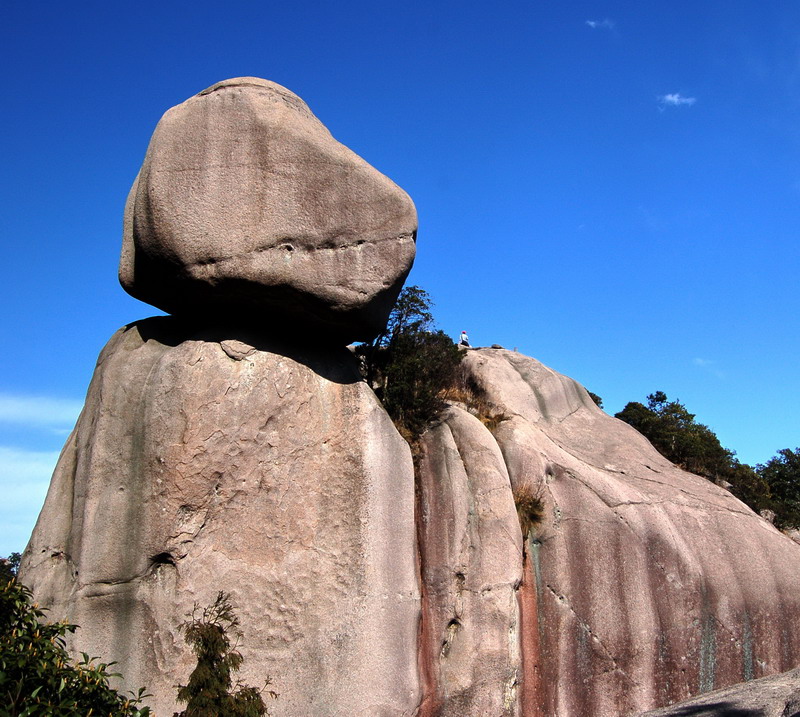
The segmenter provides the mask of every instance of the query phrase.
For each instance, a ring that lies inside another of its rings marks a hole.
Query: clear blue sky
[[[0,60],[4,69],[0,118],[4,317],[0,382],[0,554],[23,549],[44,496],[52,465],[82,402],[98,352],[118,326],[157,312],[123,293],[116,278],[124,201],[158,118],[166,109],[223,78],[252,74],[274,80],[299,94],[337,138],[408,190],[419,210],[418,259],[410,279],[433,294],[439,326],[454,336],[466,328],[476,346],[498,343],[535,357],[601,395],[610,414],[658,389],[682,401],[747,463],[765,462],[780,448],[800,446],[797,279],[800,263],[800,2],[737,2],[349,2],[106,2],[5,2],[0,30]]]

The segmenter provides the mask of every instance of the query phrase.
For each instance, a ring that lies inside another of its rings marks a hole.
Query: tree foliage
[[[88,714],[116,717],[144,717],[150,714],[148,707],[140,707],[142,698],[146,696],[143,689],[135,696],[125,698],[109,686],[109,678],[120,676],[107,670],[115,663],[99,663],[85,653],[77,664],[71,660],[65,649],[65,634],[75,632],[76,626],[61,622],[49,624],[43,621],[44,612],[32,603],[30,590],[13,577],[1,576],[0,581],[0,703],[6,711],[1,713],[23,717],[71,717]]]
[[[403,288],[391,313],[385,330],[370,343],[358,348],[364,359],[364,374],[368,383],[373,387],[400,431],[410,441],[415,440],[446,405],[440,394],[451,381],[464,355],[446,334],[434,329],[432,302],[428,293],[417,285]]]
[[[680,401],[669,401],[665,393],[658,391],[647,397],[647,406],[637,402],[630,402],[616,416],[641,432],[661,454],[681,468],[716,481],[725,481],[736,496],[757,512],[767,509],[775,513],[775,525],[781,528],[800,527],[800,450],[783,449],[767,463],[754,468],[736,459],[735,452],[724,448],[715,434],[706,426],[696,422],[694,414],[690,413]]]
[[[421,331],[401,333],[391,347],[384,371],[383,404],[393,420],[413,438],[419,436],[444,408],[445,402],[440,395],[451,379],[464,355],[442,331]]]
[[[778,450],[778,454],[765,464],[756,466],[756,472],[768,487],[771,498],[770,508],[776,513],[776,524],[785,527],[800,528],[800,447],[793,450],[787,449]]]
[[[21,559],[21,554],[18,552],[13,552],[6,558],[0,558],[0,582],[2,582],[13,579],[17,576]]]
[[[374,387],[380,376],[381,369],[385,370],[389,351],[403,335],[429,332],[433,327],[432,302],[429,293],[417,285],[403,288],[397,299],[384,329],[370,342],[359,347],[359,352],[363,357],[365,378],[370,386]]]
[[[179,627],[197,658],[197,664],[190,676],[188,684],[180,687],[178,693],[178,702],[185,703],[187,708],[173,717],[260,717],[268,714],[261,691],[253,687],[241,685],[238,680],[234,684],[233,675],[240,669],[243,658],[236,648],[242,635],[238,630],[239,622],[230,603],[229,595],[220,591],[214,603],[202,609],[196,605],[189,619]],[[273,698],[278,695],[270,690],[268,694]],[[270,683],[267,679],[265,687]]]
[[[638,402],[630,402],[615,416],[631,425],[648,438],[657,450],[668,459],[687,471],[712,479],[728,477],[737,463],[734,452],[723,447],[715,434],[705,425],[695,422],[695,414],[690,413],[679,400],[669,401],[664,391],[657,391],[647,396],[647,407]]]
[[[603,408],[603,400],[600,396],[596,394],[591,391],[587,391],[587,392],[592,400],[598,407]]]

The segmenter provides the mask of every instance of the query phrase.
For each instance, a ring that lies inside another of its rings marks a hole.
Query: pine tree
[[[234,684],[233,676],[240,668],[243,658],[236,648],[239,640],[242,636],[238,629],[239,621],[232,608],[229,595],[220,590],[214,603],[200,610],[197,604],[189,619],[179,627],[185,639],[197,657],[197,665],[191,674],[187,685],[179,686],[178,701],[187,704],[185,709],[173,717],[261,717],[269,714],[260,691],[253,687],[241,685],[238,681]],[[274,698],[278,695],[269,689],[266,694]],[[265,683],[265,689],[269,683],[268,678]]]

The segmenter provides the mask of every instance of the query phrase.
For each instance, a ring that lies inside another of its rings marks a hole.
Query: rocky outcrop
[[[166,113],[159,124],[127,203],[120,280],[130,293],[175,315],[132,323],[118,332],[101,353],[78,424],[63,451],[21,568],[22,578],[52,615],[81,625],[70,647],[117,661],[130,689],[146,684],[159,715],[175,710],[175,684],[185,683],[194,661],[177,628],[195,604],[209,605],[221,589],[230,593],[243,629],[244,681],[257,686],[269,675],[281,697],[271,710],[278,717],[620,717],[663,706],[709,690],[787,670],[800,663],[800,547],[720,487],[671,465],[635,430],[600,411],[580,385],[525,356],[501,349],[466,350],[462,391],[416,446],[416,484],[412,455],[341,342],[369,338],[381,329],[413,259],[416,218],[412,202],[401,190],[333,139],[300,99],[284,88],[254,77],[217,84]]]
[[[231,591],[244,627],[245,678],[253,683],[271,674],[281,695],[275,715],[366,715],[578,717],[632,715],[728,685],[780,672],[799,664],[800,547],[726,491],[665,461],[635,430],[599,410],[580,385],[531,359],[505,350],[469,350],[465,359],[468,384],[479,401],[453,405],[423,437],[418,454],[415,544],[411,455],[344,350],[289,346],[225,329],[199,329],[168,316],[133,324],[118,333],[101,355],[80,422],[65,448],[23,564],[24,578],[52,613],[83,625],[73,646],[118,661],[129,685],[148,684],[160,711],[172,709],[173,685],[186,679],[192,660],[175,627],[196,600],[207,604],[219,588]],[[526,492],[540,497],[544,516],[523,539],[514,500]]]
[[[437,714],[457,714],[460,696],[485,690],[480,671],[469,680],[465,669],[447,671],[448,655],[434,651],[450,639],[451,592],[433,587],[476,578],[474,600],[488,582],[473,565],[505,575],[504,589],[513,584],[511,558],[522,564],[517,541],[504,536],[511,526],[509,502],[513,488],[533,490],[544,504],[544,517],[525,542],[524,575],[517,584],[519,619],[511,608],[471,626],[461,620],[449,650],[461,640],[478,660],[481,647],[492,650],[491,639],[482,636],[485,626],[512,639],[519,630],[519,709],[523,715],[614,717],[633,714],[723,686],[785,670],[800,663],[800,634],[794,629],[800,617],[800,552],[797,545],[723,489],[702,478],[681,471],[660,456],[638,432],[598,409],[583,388],[534,360],[506,350],[469,350],[465,362],[470,381],[494,434],[474,419],[469,426],[469,443],[458,438],[463,429],[452,415],[425,437],[425,456],[455,456],[454,441],[468,475],[470,465],[501,452],[505,468],[494,458],[484,474],[501,495],[493,496],[493,547],[503,542],[506,551],[487,551],[481,532],[464,530],[443,510],[438,510],[438,527],[424,527],[444,544],[454,540],[457,550],[423,550],[423,564],[435,556],[436,565],[422,575],[432,637],[422,648],[440,679],[427,680],[442,708]],[[421,477],[426,504],[470,506],[469,517],[479,525],[488,487],[477,482],[453,489],[456,459],[424,459]],[[496,675],[492,688],[498,694],[504,685],[494,659],[488,661]],[[513,650],[507,650],[504,665],[514,666]],[[500,488],[507,470],[509,484]],[[462,714],[490,713],[466,710]]]
[[[282,86],[259,78],[243,77],[218,83],[168,111],[158,123],[126,205],[124,239],[119,274],[122,285],[130,294],[167,312],[228,322],[247,319],[271,331],[327,337],[342,344],[372,338],[383,326],[414,259],[417,222],[415,207],[405,192],[347,148],[336,141],[300,98]]]
[[[440,424],[423,437],[419,466],[419,522],[423,610],[420,657],[427,698],[419,717],[478,715],[518,715],[518,686],[521,670],[520,647],[520,618],[516,592],[522,578],[522,538],[504,461],[495,441],[478,419],[459,408],[449,408]]]
[[[63,451],[42,512],[24,557],[23,577],[53,618],[65,618],[81,626],[71,647],[118,662],[129,686],[147,685],[157,714],[173,714],[176,684],[185,683],[194,661],[176,628],[195,603],[210,604],[220,589],[230,592],[243,628],[244,680],[257,686],[269,675],[281,697],[271,708],[274,715],[344,716],[411,715],[419,700],[416,655],[419,603],[415,558],[413,466],[409,449],[359,374],[349,351],[282,346],[253,334],[192,327],[169,316],[137,322],[118,331],[101,354],[79,422]]]
[[[798,717],[800,713],[800,668],[788,672],[763,678],[728,688],[714,691],[694,699],[643,714],[639,717]]]

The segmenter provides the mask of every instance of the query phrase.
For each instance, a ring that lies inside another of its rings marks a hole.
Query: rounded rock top
[[[126,205],[119,275],[123,288],[135,297],[172,314],[211,320],[252,324],[283,333],[312,335],[342,343],[371,339],[383,326],[414,260],[417,218],[413,202],[401,188],[335,139],[298,96],[276,83],[253,76],[220,81],[166,112],[157,125]]]

